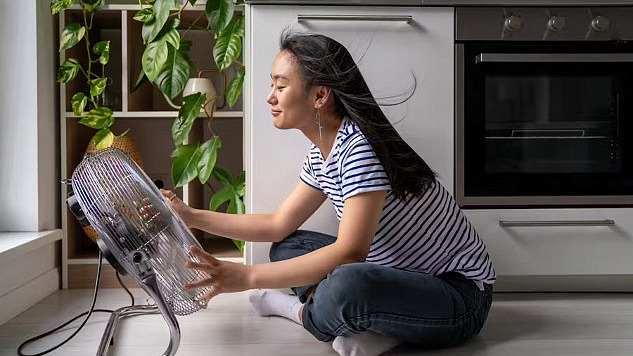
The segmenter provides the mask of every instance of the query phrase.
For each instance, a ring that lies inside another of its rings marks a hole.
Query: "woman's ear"
[[[331,97],[331,90],[329,87],[325,86],[318,86],[316,87],[315,98],[315,103],[314,101],[315,108],[320,109],[326,105],[330,99]]]

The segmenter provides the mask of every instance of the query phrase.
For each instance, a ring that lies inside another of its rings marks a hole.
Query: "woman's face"
[[[282,51],[277,56],[273,63],[271,73],[271,91],[267,98],[267,102],[271,105],[271,114],[273,117],[273,123],[276,128],[283,129],[295,128],[300,129],[309,122],[314,122],[309,118],[313,118],[316,112],[311,93],[306,94],[303,88],[303,84],[299,72],[299,68],[297,63],[290,52],[286,51]]]

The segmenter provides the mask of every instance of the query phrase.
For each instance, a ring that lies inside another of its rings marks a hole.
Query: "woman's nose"
[[[273,88],[268,95],[266,99],[267,103],[271,104],[273,106],[276,101],[276,99],[274,95],[274,88]]]

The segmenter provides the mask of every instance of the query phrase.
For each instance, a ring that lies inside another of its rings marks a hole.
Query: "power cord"
[[[99,286],[101,274],[102,260],[102,254],[99,250],[99,260],[93,297],[90,309],[89,311],[79,314],[70,320],[55,328],[49,331],[25,341],[18,347],[17,351],[19,356],[39,356],[47,354],[57,349],[72,339],[85,325],[93,312],[113,313],[113,310],[103,309],[94,309],[96,302]],[[23,348],[27,345],[35,341],[46,337],[58,331],[69,324],[87,314],[86,317],[78,328],[67,339],[55,346],[39,353],[33,354],[26,354],[22,352]],[[133,307],[134,304],[134,298],[132,294],[129,290],[123,283],[117,270],[116,274],[116,278],[127,293],[131,298]]]

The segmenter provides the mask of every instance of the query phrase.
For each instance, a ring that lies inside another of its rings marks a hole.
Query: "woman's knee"
[[[333,336],[346,334],[350,332],[363,332],[368,325],[369,319],[364,318],[372,308],[371,295],[372,282],[368,272],[372,268],[366,263],[354,263],[336,267],[332,273],[320,283],[312,297],[304,306],[304,325],[306,325],[306,314],[309,320],[307,330],[320,330],[325,334]]]
[[[271,261],[279,261],[288,259],[302,255],[323,247],[335,241],[334,237],[313,231],[303,230],[297,230],[278,242],[274,242],[271,246],[269,253],[269,257]]]
[[[317,292],[320,292],[322,298],[326,295],[327,302],[336,305],[351,307],[355,309],[354,305],[366,305],[365,300],[371,296],[373,290],[377,287],[375,282],[373,265],[366,263],[352,263],[336,267],[333,271],[318,287]]]
[[[288,254],[287,251],[292,250],[296,250],[297,244],[300,244],[300,239],[305,235],[305,231],[301,230],[297,230],[290,234],[280,241],[272,243],[269,252],[269,257],[272,262],[284,260],[294,257],[294,256]]]

